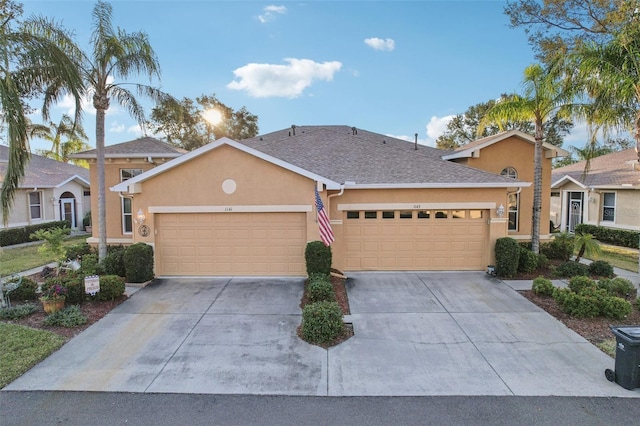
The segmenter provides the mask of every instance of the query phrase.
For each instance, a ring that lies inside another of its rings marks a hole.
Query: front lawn
[[[22,326],[0,322],[0,389],[14,380],[27,371],[36,364],[46,358],[53,352],[61,347],[65,342],[64,338],[54,333],[47,331],[34,329]]]
[[[35,244],[16,248],[6,247],[0,248],[0,276],[3,276],[24,271],[33,268],[45,265],[56,260],[51,255],[47,256],[38,252],[38,247],[42,244]],[[65,239],[64,246],[70,246],[86,240],[87,236],[76,236]]]
[[[591,260],[602,260],[606,261],[615,267],[635,272],[638,272],[638,253],[632,250],[622,247],[606,245],[600,245],[601,254],[590,256],[589,257],[585,256]]]

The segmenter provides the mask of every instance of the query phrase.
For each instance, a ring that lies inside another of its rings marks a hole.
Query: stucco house
[[[444,151],[347,126],[294,126],[239,142],[224,138],[187,153],[152,157],[153,163],[143,155],[134,156],[123,149],[140,141],[111,146],[105,169],[107,184],[111,191],[107,201],[107,232],[109,244],[143,242],[154,246],[156,276],[270,275],[305,276],[304,252],[307,242],[320,239],[316,216],[315,193],[317,189],[327,211],[335,238],[332,248],[334,267],[344,271],[367,270],[484,270],[492,261],[495,239],[509,235],[521,239],[530,238],[530,196],[532,192],[534,139],[524,133],[512,131],[481,140],[455,151]],[[550,180],[552,158],[567,153],[553,146],[545,146],[544,170],[547,187]],[[543,220],[548,220],[549,200],[547,195],[543,210]],[[89,159],[96,153],[88,152],[78,157]],[[143,169],[141,173],[131,173],[131,169]]]
[[[0,228],[14,228],[54,221],[65,220],[69,221],[72,229],[82,229],[82,218],[90,209],[90,189],[89,170],[81,167],[40,156],[35,154],[31,154],[31,159],[25,169],[25,175],[17,190],[12,208],[8,218],[8,225],[4,227],[4,220],[0,220]],[[9,156],[9,147],[5,145],[0,145],[0,183],[2,183],[7,169]]]
[[[551,213],[553,222],[563,231],[573,232],[576,225],[581,223],[636,231],[640,230],[640,171],[633,167],[637,162],[637,154],[634,148],[623,150],[591,159],[589,171],[585,174],[586,160],[553,170],[551,191]]]

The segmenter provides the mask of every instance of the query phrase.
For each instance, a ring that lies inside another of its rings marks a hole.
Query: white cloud
[[[285,6],[270,5],[263,8],[263,14],[258,16],[258,20],[262,23],[266,23],[276,19],[276,16],[280,14],[284,14],[288,11]]]
[[[250,63],[233,71],[236,79],[230,83],[226,87],[233,90],[245,90],[250,96],[259,98],[268,97],[278,97],[295,98],[302,95],[303,91],[312,84],[314,80],[332,81],[334,74],[341,69],[342,63],[335,61],[319,63],[308,59],[285,58],[286,65]]]
[[[365,45],[366,44],[375,50],[389,51],[393,51],[395,48],[395,41],[389,38],[385,39],[382,39],[375,37],[371,38],[368,38],[364,40]]]
[[[427,139],[427,144],[431,146],[435,146],[435,141],[440,135],[444,133],[448,124],[456,115],[449,115],[442,117],[432,116],[430,120],[426,125]]]
[[[71,117],[73,117],[75,113],[75,101],[73,97],[69,94],[65,94],[62,99],[55,104],[55,107],[64,110],[65,113]],[[91,115],[95,115],[95,109],[90,94],[85,94],[81,99],[81,105],[82,111]]]
[[[125,125],[121,123],[115,121],[113,122],[112,122],[110,126],[109,131],[115,133],[121,133],[125,131]]]
[[[137,125],[133,125],[127,128],[127,133],[136,135],[137,136],[142,136],[143,133],[141,128],[139,124],[135,124]]]

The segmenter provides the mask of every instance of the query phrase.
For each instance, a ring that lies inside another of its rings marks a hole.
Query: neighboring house
[[[89,173],[87,169],[37,155],[31,153],[31,158],[25,169],[25,175],[16,192],[12,208],[9,215],[7,228],[14,228],[54,221],[65,220],[69,221],[72,229],[82,228],[82,217],[90,210]],[[2,183],[8,166],[9,146],[0,145],[0,183]],[[5,228],[4,220],[0,220],[0,228]]]
[[[640,230],[640,171],[633,168],[637,161],[637,154],[634,148],[623,150],[591,159],[589,170],[585,173],[586,160],[552,170],[551,214],[555,224],[563,231],[573,232],[576,225],[583,223],[621,229]]]
[[[110,187],[129,179],[179,156],[185,153],[184,149],[177,148],[159,140],[147,136],[130,141],[105,147],[105,195],[108,243],[109,245],[130,244],[134,242],[133,230],[135,221],[132,196],[125,197],[118,193],[109,191]],[[92,244],[98,244],[97,211],[98,183],[96,165],[97,154],[95,149],[72,155],[71,157],[87,160],[90,166],[91,180],[91,191],[94,195],[91,199],[92,221],[96,226],[92,226],[92,237],[87,240]]]
[[[293,126],[285,129],[239,142],[224,138],[182,155],[175,151],[164,156],[143,154],[148,148],[131,151],[132,147],[145,144],[150,138],[107,147],[106,178],[111,191],[107,198],[108,244],[144,242],[154,246],[156,276],[271,275],[305,276],[304,250],[307,242],[320,239],[316,221],[315,188],[319,192],[330,219],[335,238],[332,248],[334,267],[343,270],[483,270],[494,261],[494,244],[498,237],[530,238],[530,213],[524,210],[531,204],[525,198],[531,191],[534,146],[532,137],[519,132],[508,132],[475,143],[457,151],[445,151],[346,126]],[[545,146],[545,182],[550,182],[551,157],[567,154],[556,147]],[[95,158],[95,151],[76,155],[86,159]],[[513,194],[520,195],[512,209],[508,211]],[[544,198],[543,212],[549,212],[549,196]],[[96,167],[91,163],[92,177]]]

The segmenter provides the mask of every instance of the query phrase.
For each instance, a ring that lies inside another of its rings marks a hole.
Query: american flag
[[[330,222],[316,186],[315,190],[315,194],[317,213],[317,221],[318,223],[320,236],[322,241],[327,247],[331,245],[335,238],[333,232],[331,228]]]

